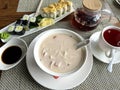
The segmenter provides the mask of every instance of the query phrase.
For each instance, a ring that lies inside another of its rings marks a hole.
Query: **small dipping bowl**
[[[76,38],[74,39],[79,41],[78,42],[83,40],[85,39],[81,38],[83,37],[73,31],[61,28],[57,28],[59,29],[52,29],[44,32],[40,34],[40,36],[36,42],[34,48],[34,52],[33,50],[34,54],[35,62],[36,62],[40,69],[49,74],[49,75],[56,76],[66,76],[74,73],[78,71],[79,69],[80,71],[80,69],[84,64],[84,63],[88,56],[88,51],[86,46],[81,48],[82,49],[82,53],[83,57],[82,55],[82,60],[81,60],[79,65],[71,71],[63,73],[59,73],[51,70],[49,69],[44,65],[43,64],[41,61],[40,53],[40,49],[41,45],[45,39],[52,35],[59,34],[64,34],[74,37],[72,38]]]
[[[25,57],[27,50],[27,45],[25,41],[19,38],[13,38],[10,40],[5,44],[1,47],[0,48],[0,70],[8,70],[14,67],[19,64],[24,57]]]

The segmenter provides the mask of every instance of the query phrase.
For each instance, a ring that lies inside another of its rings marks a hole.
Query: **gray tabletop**
[[[78,86],[72,89],[75,90],[119,90],[120,88],[120,68],[120,64],[115,64],[113,67],[113,72],[111,73],[108,72],[106,68],[107,68],[108,64],[102,63],[102,62],[98,60],[94,57],[93,67],[91,72],[85,81]],[[39,84],[35,81],[33,79],[29,73],[26,64],[26,58],[24,58],[20,64],[15,67],[9,70],[5,71],[3,71],[0,80],[0,90],[47,90],[47,88],[45,88]],[[93,30],[92,32],[88,33],[79,32],[76,30],[71,26],[69,21],[64,21],[56,23],[56,24],[42,30],[27,36],[22,38],[23,39],[27,42],[28,46],[35,37],[42,32],[48,30],[48,29],[57,28],[64,28],[73,30],[77,32],[85,38],[89,38],[92,33],[102,30],[106,25],[110,25],[114,23],[115,22],[117,22],[115,18],[114,18],[108,23],[106,24],[105,25],[103,21],[97,28],[98,29]],[[34,11],[39,0],[20,0],[19,3],[17,12],[18,11]],[[113,0],[108,0],[108,4],[109,3],[111,8],[114,13],[115,17],[120,18],[120,8],[116,7],[113,2]],[[80,4],[81,6],[80,0],[71,0],[78,6],[76,6],[77,8]],[[29,3],[30,6],[32,4],[33,7],[30,7],[33,9],[26,8],[28,9],[25,9],[26,3]],[[46,1],[48,3],[54,2],[56,0],[43,0]],[[46,5],[46,3],[42,5]]]

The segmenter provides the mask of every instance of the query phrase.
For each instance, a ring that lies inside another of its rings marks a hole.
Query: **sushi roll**
[[[28,25],[29,22],[28,22],[30,18],[29,15],[24,15],[22,19],[22,25],[24,26]]]
[[[5,43],[9,41],[11,37],[11,35],[10,34],[6,32],[2,32],[1,34],[0,32],[0,38],[3,43]]]
[[[30,17],[30,21],[28,27],[30,29],[37,27],[38,27],[37,20],[37,18],[35,17]]]
[[[17,27],[16,25],[15,31],[14,29],[15,34],[19,35],[23,35],[25,32],[24,28],[23,27],[23,26],[18,25]]]
[[[27,20],[28,22],[29,18],[29,15],[24,15],[22,19],[23,20]]]
[[[58,3],[65,2],[65,0],[59,0]]]
[[[49,12],[50,18],[56,18],[57,14],[56,8],[54,4],[52,4],[48,6],[49,8]]]
[[[15,34],[14,30],[15,30],[16,27],[14,26],[10,26],[7,31],[11,34]]]
[[[68,1],[64,0],[60,0],[56,3],[50,4],[49,6],[42,9],[42,16],[46,18],[53,18],[53,19],[62,15],[63,14],[67,12],[70,12],[71,11],[73,7],[73,3],[72,2],[67,0]]]
[[[67,7],[67,11],[70,12],[71,11],[73,7],[73,3],[70,1],[66,1]]]
[[[30,21],[28,20],[30,20],[30,16],[28,15],[24,15],[22,19],[22,24],[15,27],[18,28],[17,30],[15,31],[17,32],[16,34],[20,35],[19,34],[19,33],[17,31],[18,30],[19,32],[19,28],[20,29],[23,29],[21,31],[23,31],[20,33],[21,35],[22,33],[23,32],[24,34],[25,32],[25,30],[29,30],[29,25]],[[21,27],[21,26],[22,26],[23,27]],[[19,26],[20,26],[20,27],[19,27]]]
[[[30,17],[30,22],[36,22],[36,17]]]
[[[68,9],[67,8],[67,4],[64,2],[61,3],[63,9],[63,13],[62,14],[66,13]]]
[[[22,19],[22,25],[24,26],[28,25],[28,22],[30,18],[29,15],[24,15]]]
[[[66,12],[67,12],[67,5],[65,1],[66,0],[59,0],[58,2],[61,4],[63,11],[62,15],[63,14]]]
[[[50,8],[46,7],[42,9],[42,17],[46,17],[45,18],[49,17],[49,9]]]
[[[57,17],[61,16],[63,13],[63,9],[61,4],[59,3],[57,3],[55,4],[57,13]]]
[[[57,17],[57,12],[55,8],[51,8],[50,11],[49,16],[50,14],[50,18],[54,18],[53,19]]]
[[[59,12],[58,14],[58,10],[56,8],[57,5],[55,3],[50,5],[49,6],[42,9],[43,13],[42,11],[42,16],[46,18],[53,18],[53,19],[57,17],[59,13],[60,14]],[[61,13],[62,15],[62,12]]]

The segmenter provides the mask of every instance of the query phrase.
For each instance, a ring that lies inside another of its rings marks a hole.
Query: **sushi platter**
[[[43,29],[56,23],[64,18],[73,12],[74,12],[73,3],[71,1],[67,0],[68,1],[64,0],[60,0],[56,3],[51,4],[46,7],[42,8],[42,10],[40,10],[40,14],[38,15],[35,13],[28,15],[24,15],[23,17],[16,21],[1,29],[0,32],[0,38],[2,42],[6,42],[10,40],[11,38],[16,37],[23,37],[36,32]],[[38,13],[38,9],[36,12]],[[40,6],[39,7],[40,9]]]

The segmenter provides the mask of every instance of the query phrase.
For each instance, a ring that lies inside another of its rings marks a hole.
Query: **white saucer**
[[[96,58],[101,61],[105,63],[109,63],[110,61],[110,59],[109,58],[105,56],[105,52],[102,51],[98,45],[98,40],[101,32],[97,32],[93,34],[90,38],[90,43],[91,41],[90,45],[91,51]],[[115,55],[115,57],[114,64],[119,63],[120,63],[120,51],[117,51]]]
[[[28,70],[30,74],[36,82],[37,82],[41,85],[47,88],[52,89],[70,89],[79,85],[87,78],[92,69],[93,63],[93,58],[91,52],[89,52],[88,57],[89,57],[85,62],[85,63],[81,68],[80,70],[73,74],[68,76],[62,77],[57,78],[59,79],[54,79],[53,76],[50,75],[46,73],[39,68],[35,62],[33,55],[33,49],[36,41],[40,36],[39,34],[31,43],[28,49],[26,56],[26,61]]]

